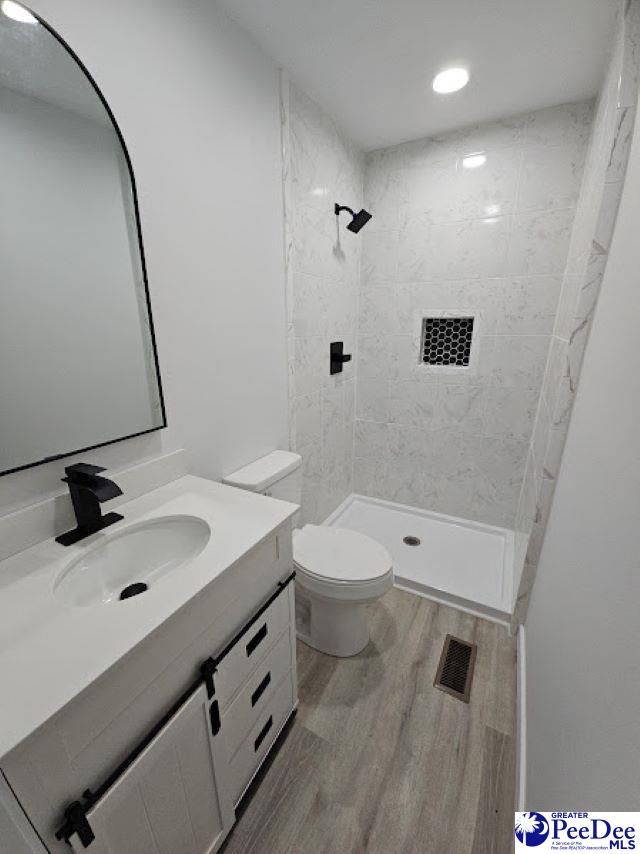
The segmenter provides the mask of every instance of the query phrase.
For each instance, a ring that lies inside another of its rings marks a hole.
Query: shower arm
[[[335,203],[334,210],[336,216],[339,216],[340,212],[345,211],[350,213],[352,217],[355,217],[355,212],[350,208],[348,206],[340,205],[337,203]]]

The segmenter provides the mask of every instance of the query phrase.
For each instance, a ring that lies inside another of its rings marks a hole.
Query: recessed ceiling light
[[[472,169],[477,168],[483,166],[487,160],[487,156],[483,153],[479,152],[465,156],[462,161],[463,168]]]
[[[2,0],[0,8],[6,16],[20,23],[34,24],[38,23],[37,18],[21,5],[13,0]]]
[[[443,70],[434,77],[432,85],[435,92],[443,94],[451,93],[461,90],[469,81],[469,73],[465,68],[457,67]]]

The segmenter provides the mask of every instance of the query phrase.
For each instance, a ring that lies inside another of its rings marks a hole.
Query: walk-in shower
[[[305,458],[302,520],[353,528],[380,540],[392,554],[397,584],[506,622],[526,601],[541,545],[593,307],[604,265],[616,206],[607,207],[612,188],[622,187],[627,151],[620,153],[630,135],[618,133],[628,116],[616,99],[617,83],[634,40],[620,20],[615,49],[598,96],[526,111],[362,154],[311,99],[289,83],[285,103],[287,229],[290,377],[290,445]],[[326,195],[351,200],[349,229],[361,235],[334,254],[335,231],[327,216]],[[338,375],[327,373],[326,348],[338,339],[353,358]]]

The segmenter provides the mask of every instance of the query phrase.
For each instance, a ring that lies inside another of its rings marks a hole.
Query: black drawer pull
[[[250,656],[264,639],[267,635],[267,624],[265,623],[249,642],[248,642],[246,646],[246,650],[247,656]]]
[[[212,735],[216,736],[220,730],[221,724],[219,709],[219,706],[217,700],[214,700],[209,709],[210,720]]]
[[[260,746],[271,728],[273,724],[273,719],[271,715],[255,740],[254,745],[254,751],[257,752]]]
[[[251,699],[251,703],[252,707],[255,706],[258,701],[270,683],[271,681],[271,675],[268,671],[252,694]]]

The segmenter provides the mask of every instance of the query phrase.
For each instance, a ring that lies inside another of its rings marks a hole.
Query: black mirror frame
[[[101,102],[111,122],[123,151],[130,179],[138,244],[139,248],[142,277],[144,285],[149,327],[158,391],[162,423],[157,426],[141,431],[80,448],[62,452],[33,462],[8,469],[0,472],[0,476],[6,475],[22,471],[74,455],[158,431],[167,427],[167,419],[152,312],[140,216],[136,183],[131,159],[120,128],[106,99],[89,70],[75,52],[56,30],[25,4],[20,3],[38,22],[69,54],[84,74]]]

